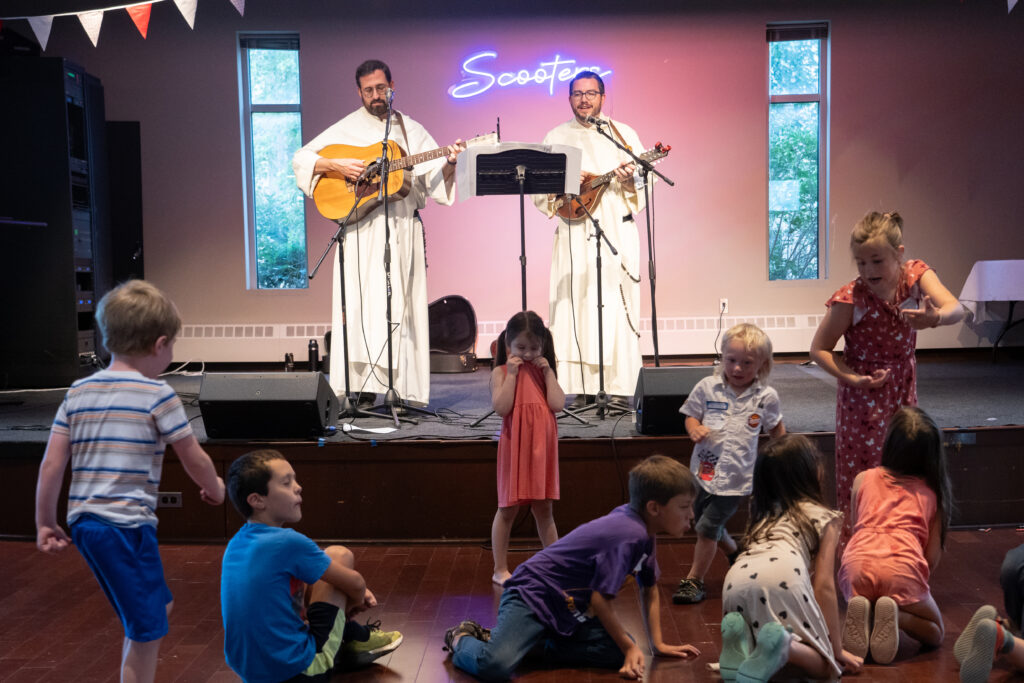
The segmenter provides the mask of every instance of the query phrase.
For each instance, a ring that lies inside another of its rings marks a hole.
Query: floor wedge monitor
[[[638,433],[649,435],[664,435],[685,434],[684,417],[679,410],[694,387],[700,380],[714,372],[711,366],[684,367],[642,367],[639,373],[634,396],[635,414],[635,427]]]
[[[334,427],[338,414],[338,401],[322,372],[295,372],[288,373],[204,373],[199,396],[199,405],[207,437],[217,439],[302,439],[322,436],[328,428]]]

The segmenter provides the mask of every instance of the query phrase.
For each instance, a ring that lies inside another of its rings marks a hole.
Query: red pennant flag
[[[148,25],[151,13],[151,4],[133,6],[126,8],[134,23],[144,39],[147,37]]]

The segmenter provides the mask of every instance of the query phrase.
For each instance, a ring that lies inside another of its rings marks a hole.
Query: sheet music
[[[505,142],[498,144],[469,146],[460,156],[456,171],[456,177],[460,202],[477,195],[477,164],[476,160],[478,156],[496,154],[513,150],[530,150],[552,154],[564,154],[566,158],[565,187],[564,194],[578,194],[580,189],[580,175],[582,156],[581,149],[567,145],[511,142]]]

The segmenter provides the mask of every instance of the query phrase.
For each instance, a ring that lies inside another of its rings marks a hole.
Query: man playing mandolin
[[[322,132],[293,155],[293,166],[297,184],[304,193],[315,198],[319,211],[330,219],[345,218],[353,204],[358,205],[348,224],[343,250],[348,331],[348,355],[351,390],[360,392],[358,406],[366,407],[388,388],[386,298],[386,280],[384,267],[385,229],[383,205],[376,205],[379,180],[370,164],[381,155],[390,95],[394,87],[389,67],[379,60],[367,60],[356,69],[356,81],[363,106]],[[423,404],[429,403],[429,332],[423,228],[418,212],[430,197],[443,206],[453,204],[455,164],[465,145],[461,140],[441,149],[422,125],[395,110],[389,139],[398,145],[389,157],[421,156],[423,162],[402,171],[390,162],[391,176],[388,186],[391,258],[394,387],[401,398]],[[336,393],[343,393],[345,353],[342,349],[342,309],[338,290],[339,266],[336,258],[333,279],[334,302],[332,306],[333,346],[329,380]],[[356,182],[364,176],[370,181],[367,188]]]
[[[638,232],[632,215],[643,209],[643,195],[637,192],[632,161],[588,121],[588,116],[604,120],[610,133],[637,154],[644,148],[633,128],[601,114],[606,91],[601,76],[591,71],[580,71],[569,84],[569,102],[575,118],[552,129],[544,139],[544,144],[564,144],[582,149],[581,199],[597,220],[618,254],[613,256],[606,243],[602,243],[603,356],[605,391],[612,396],[612,406],[626,408],[642,364],[639,342],[640,273]],[[549,217],[557,216],[551,271],[549,324],[556,349],[558,378],[567,392],[577,394],[573,409],[592,401],[599,388],[599,369],[596,254],[592,223],[581,209],[561,196],[534,195],[534,203]],[[593,176],[607,175],[603,182]]]

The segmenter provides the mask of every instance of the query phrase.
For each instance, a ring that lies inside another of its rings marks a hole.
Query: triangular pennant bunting
[[[95,48],[98,44],[98,40],[104,13],[104,10],[93,10],[95,11],[82,12],[77,15],[82,25]]]
[[[174,0],[175,4],[190,27],[194,29],[194,25],[197,3],[198,0]]]
[[[139,5],[126,8],[132,20],[144,39],[147,37],[148,25],[151,13],[151,4]]]
[[[245,0],[231,0],[232,3],[241,16],[244,16]]]
[[[53,22],[53,15],[45,16],[28,17],[28,21],[43,51],[45,51]]]

